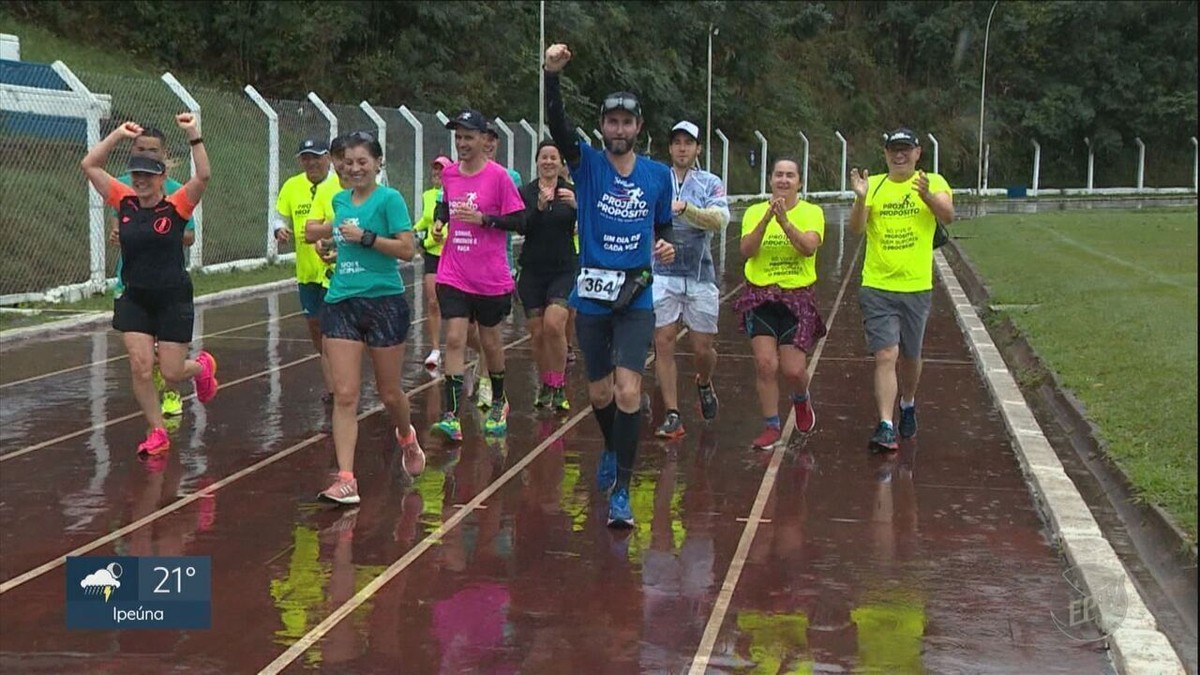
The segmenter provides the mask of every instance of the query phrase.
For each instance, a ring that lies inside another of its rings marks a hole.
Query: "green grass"
[[[235,271],[211,274],[193,273],[192,276],[196,297],[221,291],[272,282],[295,277],[295,266],[291,263],[281,263],[246,271]],[[111,294],[91,297],[77,302],[60,304],[42,303],[28,303],[17,307],[23,309],[42,309],[51,311],[34,315],[0,313],[0,331],[34,325],[64,318],[74,314],[98,311],[111,311],[113,302]]]
[[[1047,365],[1084,404],[1089,418],[1099,429],[1113,459],[1126,471],[1141,497],[1164,508],[1194,540],[1197,534],[1197,210],[1191,209],[1106,210],[991,216],[963,223],[955,230],[963,247],[990,288],[993,305],[1038,305],[1036,308],[1004,310]]]

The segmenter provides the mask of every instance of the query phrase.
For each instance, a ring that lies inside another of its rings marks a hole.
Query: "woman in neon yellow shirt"
[[[820,207],[799,199],[800,179],[798,162],[791,158],[779,158],[772,165],[771,200],[751,205],[743,215],[740,249],[745,259],[746,288],[732,307],[742,315],[742,328],[751,338],[756,367],[756,387],[765,424],[764,431],[752,442],[755,448],[769,450],[781,440],[781,424],[778,410],[779,388],[777,378],[780,370],[791,387],[797,430],[809,433],[815,426],[815,416],[808,396],[807,355],[827,331],[817,308],[813,288],[816,281],[816,253],[824,236],[824,215]]]
[[[431,187],[422,194],[423,205],[421,218],[416,222],[413,229],[418,242],[422,247],[424,296],[426,305],[426,330],[431,350],[424,362],[427,369],[435,369],[440,361],[440,322],[441,318],[436,291],[436,276],[441,253],[444,243],[444,230],[434,225],[434,214],[442,186],[441,176],[444,169],[452,164],[451,160],[444,156],[438,156],[431,164],[430,182]]]

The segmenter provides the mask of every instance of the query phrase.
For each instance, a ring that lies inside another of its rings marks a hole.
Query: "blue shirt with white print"
[[[576,192],[580,266],[612,270],[629,270],[652,267],[655,223],[670,221],[673,190],[669,167],[646,156],[637,156],[630,175],[622,177],[612,166],[605,154],[580,141],[579,148],[581,155],[578,165],[570,168]],[[570,304],[581,313],[597,315],[609,314],[611,310],[602,304],[581,297],[573,289]],[[653,310],[653,298],[650,289],[646,289],[630,304],[630,309]]]

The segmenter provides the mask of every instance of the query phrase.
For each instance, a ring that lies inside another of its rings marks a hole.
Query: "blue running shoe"
[[[881,421],[878,425],[868,444],[869,450],[873,453],[893,452],[899,450],[899,445],[896,440],[896,434],[891,425]]]
[[[606,449],[602,452],[597,473],[597,487],[600,492],[606,493],[613,489],[616,482],[617,474],[617,461],[615,452]]]
[[[917,420],[915,406],[905,407],[901,406],[900,410],[899,431],[900,437],[905,439],[914,437],[917,432]]]
[[[607,523],[608,527],[616,527],[631,528],[635,525],[629,501],[628,487],[621,486],[615,489],[610,496],[609,503],[609,511]]]

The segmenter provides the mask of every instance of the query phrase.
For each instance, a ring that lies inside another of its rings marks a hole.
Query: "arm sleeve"
[[[519,232],[523,231],[526,216],[524,208],[501,216],[485,216],[485,223],[488,227],[513,232]]]
[[[448,203],[444,199],[444,195],[442,195],[436,206],[434,216],[435,220],[442,222],[444,224],[449,224],[450,214]]]
[[[167,201],[173,205],[180,216],[185,219],[190,219],[196,205],[188,197],[186,189],[181,187],[166,198]]]
[[[390,191],[388,200],[385,206],[386,234],[390,236],[412,230],[412,221],[407,205],[402,195],[397,191]]]
[[[114,209],[118,207],[122,199],[136,194],[130,186],[126,186],[115,178],[111,180],[106,198],[106,204]]]
[[[570,165],[577,165],[580,159],[579,139],[575,138],[572,130],[573,126],[567,117],[561,91],[559,74],[543,71],[544,75],[547,119],[547,123],[552,137],[566,161]]]

